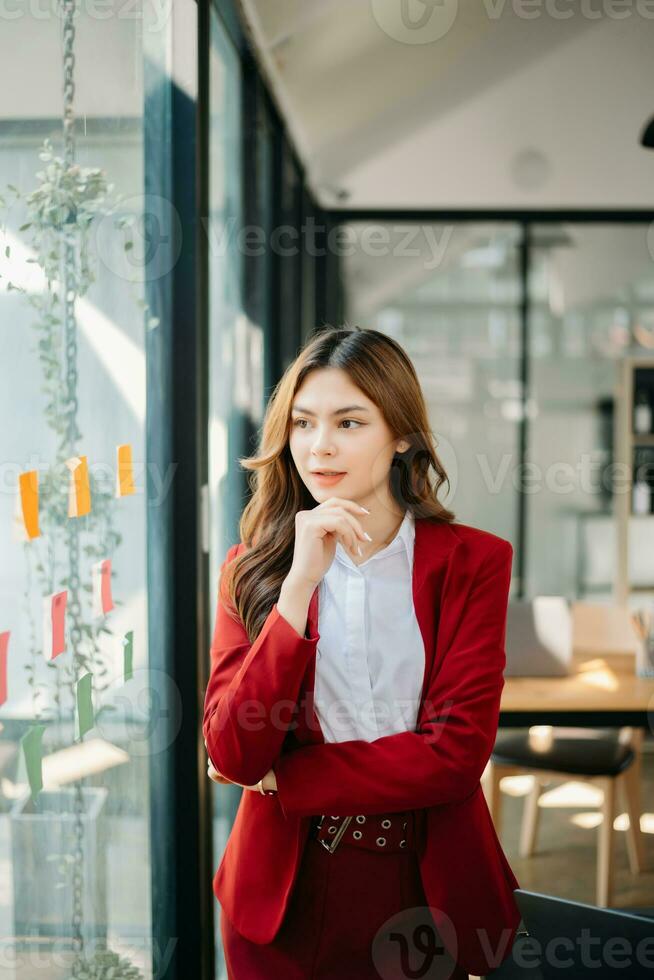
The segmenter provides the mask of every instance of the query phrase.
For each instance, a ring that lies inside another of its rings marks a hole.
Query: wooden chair
[[[643,837],[640,827],[640,764],[643,729],[622,728],[617,736],[610,731],[587,731],[569,735],[576,730],[553,728],[550,739],[544,742],[527,734],[498,735],[484,778],[484,787],[490,812],[499,837],[501,817],[501,800],[500,781],[505,776],[530,774],[534,775],[534,785],[525,802],[521,830],[519,852],[523,858],[534,854],[540,812],[539,801],[545,784],[552,781],[583,780],[599,787],[603,791],[602,820],[598,828],[598,846],[596,888],[596,905],[606,908],[611,904],[614,868],[613,825],[616,813],[616,793],[621,791],[629,818],[629,827],[626,835],[630,867],[634,874],[645,870]]]

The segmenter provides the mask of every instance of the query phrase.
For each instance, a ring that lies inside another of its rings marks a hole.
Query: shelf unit
[[[617,539],[617,564],[615,580],[615,602],[627,608],[630,590],[629,573],[629,526],[634,520],[651,518],[653,515],[637,515],[633,513],[633,475],[639,449],[651,449],[654,462],[654,431],[647,435],[636,433],[634,429],[635,394],[641,387],[648,391],[652,414],[654,419],[654,357],[627,357],[618,364],[619,378],[616,390],[614,442],[619,492],[613,492]],[[649,478],[654,502],[654,465]],[[654,554],[652,560],[652,580],[654,588]]]

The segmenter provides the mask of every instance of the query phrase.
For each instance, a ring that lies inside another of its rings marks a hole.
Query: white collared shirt
[[[425,669],[425,649],[414,607],[412,587],[415,521],[408,510],[397,533],[389,544],[357,567],[341,544],[337,542],[334,560],[320,583],[318,619],[318,640],[314,699],[316,712],[326,741],[337,742],[354,739],[372,741],[382,736],[415,729]]]

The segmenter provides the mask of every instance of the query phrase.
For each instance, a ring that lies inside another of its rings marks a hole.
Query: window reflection
[[[654,277],[651,272],[654,243],[647,224],[468,222],[446,224],[396,223],[374,224],[361,221],[346,225],[350,250],[344,257],[348,320],[394,335],[409,351],[423,384],[441,454],[454,485],[446,501],[460,520],[509,538],[520,551],[524,570],[523,595],[549,594],[606,599],[619,594],[621,575],[633,606],[654,592],[654,513],[623,515],[613,473],[624,449],[616,442],[616,400],[624,390],[624,366],[629,358],[647,365],[654,355]],[[640,485],[639,509],[654,498],[652,447],[640,445],[628,465],[651,481],[649,489]],[[619,571],[619,543],[623,528],[628,541],[628,570]],[[520,273],[523,235],[527,275],[524,283]]]
[[[149,866],[150,840],[149,763],[156,746],[156,717],[148,697],[146,558],[145,330],[158,328],[144,301],[147,250],[140,230],[144,211],[142,73],[123,70],[126,52],[140,66],[142,25],[136,17],[120,20],[118,44],[98,46],[108,26],[83,10],[75,10],[74,29],[63,20],[65,63],[57,29],[61,14],[53,9],[49,16],[10,19],[2,26],[12,47],[24,53],[25,69],[40,86],[16,87],[11,116],[0,127],[3,210],[2,263],[3,381],[0,392],[3,492],[0,498],[0,634],[6,634],[6,698],[0,706],[0,922],[5,960],[21,978],[67,976],[76,957],[96,976],[113,967],[119,976],[151,977],[153,956]],[[38,473],[33,516],[38,516],[38,533],[28,535],[19,474]],[[94,109],[99,70],[112,80],[113,107],[104,119]],[[68,139],[61,117],[61,75],[74,79]],[[96,61],[84,57],[95,45],[102,54]]]
[[[461,521],[492,530],[515,541],[515,493],[513,478],[517,461],[517,427],[521,408],[520,364],[520,284],[516,254],[521,232],[517,225],[392,224],[371,226],[356,222],[349,227],[354,254],[345,257],[348,320],[393,335],[407,350],[417,369],[427,401],[438,450],[451,482],[451,493],[442,500]]]

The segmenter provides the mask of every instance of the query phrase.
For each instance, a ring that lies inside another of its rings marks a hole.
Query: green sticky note
[[[94,715],[92,701],[92,674],[88,672],[81,677],[77,683],[76,688],[77,712],[78,716],[78,738],[81,740],[86,732],[94,727]]]
[[[42,738],[46,725],[33,725],[20,739],[24,756],[32,800],[34,800],[43,787],[42,776]]]
[[[133,675],[133,630],[129,630],[125,635],[123,640],[124,652],[124,681],[131,679]]]

